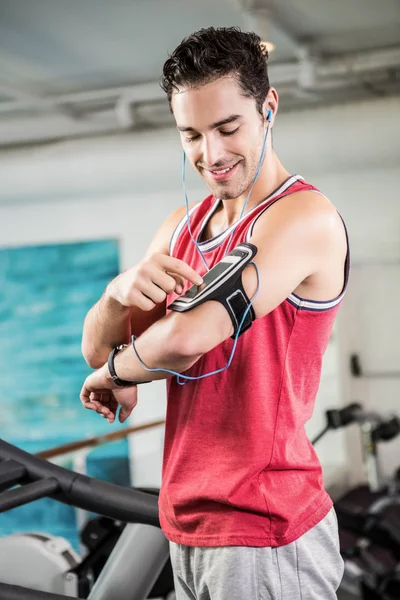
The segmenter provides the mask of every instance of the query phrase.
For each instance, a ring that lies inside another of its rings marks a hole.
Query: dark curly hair
[[[167,95],[170,108],[172,113],[171,99],[174,91],[179,91],[180,86],[194,87],[205,84],[227,75],[233,75],[239,85],[244,96],[254,98],[259,112],[263,115],[262,108],[267,94],[270,87],[268,73],[268,52],[261,42],[261,38],[253,32],[246,33],[241,31],[239,27],[219,28],[210,27],[198,31],[185,38],[167,59],[163,67],[163,74],[160,81],[161,86]]]

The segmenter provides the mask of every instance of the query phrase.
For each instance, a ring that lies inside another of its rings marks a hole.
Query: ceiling
[[[400,95],[400,0],[235,0],[87,0],[0,0],[0,146],[5,147],[77,137],[169,126],[172,122],[165,96],[158,83],[163,64],[168,55],[186,35],[203,27],[236,25],[245,30],[254,30],[277,47],[270,57],[270,81],[280,92],[281,110],[287,111],[374,97]]]

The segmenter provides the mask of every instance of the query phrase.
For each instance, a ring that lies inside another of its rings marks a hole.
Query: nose
[[[202,142],[202,161],[204,166],[208,167],[217,166],[217,163],[223,161],[224,152],[223,143],[221,139],[219,139],[215,136],[204,136]]]

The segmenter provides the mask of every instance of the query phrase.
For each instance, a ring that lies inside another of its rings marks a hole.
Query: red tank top
[[[325,302],[311,301],[292,294],[272,312],[254,322],[249,330],[239,337],[235,355],[230,368],[216,375],[179,386],[175,376],[167,381],[168,399],[161,489],[159,501],[161,527],[169,540],[191,546],[280,546],[292,542],[318,523],[330,510],[332,502],[324,487],[321,465],[303,427],[312,415],[320,379],[322,358],[328,343],[336,314],[347,285],[349,260],[347,258],[344,291],[336,298]],[[249,212],[237,223],[215,237],[198,244],[211,268],[224,256],[231,232],[236,228],[229,248],[233,249],[238,243],[249,240],[257,218],[275,202],[286,195],[305,190],[319,191],[298,176],[292,176],[273,193]],[[202,275],[207,271],[190,237],[186,215],[178,225],[171,239],[170,254],[185,261]],[[197,360],[187,374],[195,376],[216,370],[227,364],[234,341],[230,338]],[[209,196],[190,210],[190,222],[193,236],[197,241],[220,202],[213,196]],[[169,295],[168,304],[177,296]]]

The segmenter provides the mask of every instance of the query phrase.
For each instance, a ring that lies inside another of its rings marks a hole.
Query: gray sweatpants
[[[343,575],[343,562],[339,550],[339,541],[336,515],[333,507],[326,517],[313,528],[294,542],[277,548],[232,546],[222,547],[190,547],[170,542],[171,559],[174,573],[176,600],[332,600],[337,598],[336,593]]]

